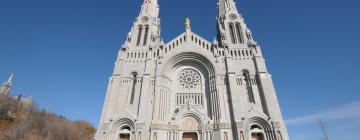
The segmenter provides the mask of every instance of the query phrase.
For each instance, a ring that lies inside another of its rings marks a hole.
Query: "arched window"
[[[231,42],[234,44],[238,43],[236,41],[234,26],[231,22],[229,25],[230,34],[231,38]]]
[[[241,27],[239,23],[237,23],[236,26],[238,40],[242,45],[244,43],[243,32]]]
[[[142,134],[141,132],[138,132],[138,139],[141,140]]]
[[[240,140],[245,140],[244,134],[243,131],[240,131]]]
[[[143,45],[144,47],[147,43],[147,40],[149,28],[148,26],[145,26],[145,32]]]
[[[131,93],[130,104],[133,104],[135,94],[137,79],[137,73],[133,72],[135,73],[132,73],[133,79],[132,89]]]
[[[247,36],[248,40],[252,40],[251,33],[249,32],[247,32]]]
[[[254,103],[255,103],[255,101],[252,88],[250,75],[249,74],[247,71],[243,71],[243,75],[245,79],[245,83],[247,92],[249,98],[249,102]]]
[[[157,140],[157,134],[156,131],[153,135],[153,140]]]
[[[225,6],[228,7],[229,7],[228,0],[225,0]]]
[[[282,136],[280,131],[277,131],[277,140],[283,140]]]
[[[140,44],[142,32],[142,27],[140,24],[138,31],[137,43],[136,46],[139,46]]]

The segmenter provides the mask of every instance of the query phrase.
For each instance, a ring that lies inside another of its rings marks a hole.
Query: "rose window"
[[[201,79],[199,73],[194,70],[189,69],[185,69],[187,70],[184,70],[180,72],[179,81],[181,86],[185,89],[194,89],[200,86],[200,81]]]

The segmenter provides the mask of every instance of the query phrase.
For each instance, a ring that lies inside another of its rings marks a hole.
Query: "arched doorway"
[[[184,132],[182,138],[182,140],[199,140],[197,139],[198,137],[196,132]]]
[[[130,140],[131,136],[131,128],[127,125],[123,125],[122,127],[121,125],[119,136],[120,140]]]
[[[183,129],[182,140],[198,140],[198,136],[197,132],[199,128],[199,123],[197,119],[193,116],[188,116],[184,118],[183,118],[181,126],[182,131]]]
[[[252,125],[250,129],[251,129],[251,140],[265,140],[264,137],[264,132],[262,127],[256,124]]]
[[[252,140],[264,140],[263,137],[264,136],[260,133],[252,133]]]
[[[130,134],[120,134],[120,140],[130,140]]]

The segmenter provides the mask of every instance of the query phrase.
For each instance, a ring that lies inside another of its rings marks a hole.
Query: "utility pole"
[[[327,122],[321,119],[319,119],[319,122],[320,126],[322,129],[325,136],[325,140],[330,140],[330,139],[327,129],[328,129],[326,123]]]

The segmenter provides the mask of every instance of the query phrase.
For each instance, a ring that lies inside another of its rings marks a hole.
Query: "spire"
[[[144,0],[141,10],[139,17],[144,16],[148,16],[155,17],[155,18],[159,16],[159,6],[157,0]]]
[[[13,74],[11,74],[8,80],[3,83],[4,84],[0,86],[0,95],[9,95],[10,93],[10,92],[12,85]]]
[[[157,0],[144,0],[142,5],[141,8],[140,13],[133,25],[128,35],[127,40],[124,46],[126,48],[131,48],[135,49],[140,50],[148,49],[148,47],[154,44],[156,44],[160,42],[160,25],[159,10],[159,6]]]
[[[231,12],[234,13],[238,13],[236,5],[237,4],[233,1],[235,0],[218,0],[218,13],[219,18],[222,16],[226,15],[226,14]]]
[[[13,77],[14,74],[12,73],[9,77],[7,81],[4,81],[3,86],[11,86]]]
[[[10,83],[12,83],[12,79],[14,74],[12,73],[9,78],[7,82]]]

